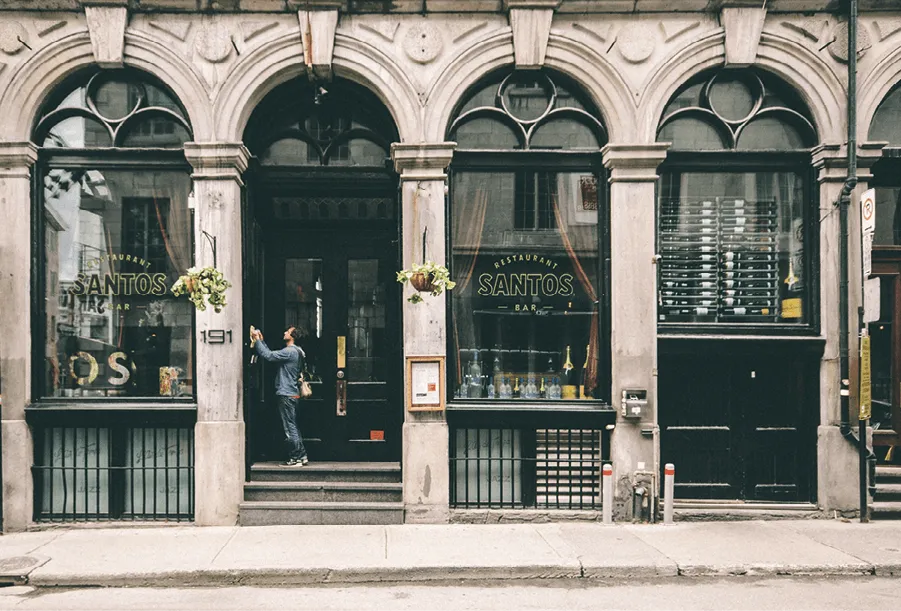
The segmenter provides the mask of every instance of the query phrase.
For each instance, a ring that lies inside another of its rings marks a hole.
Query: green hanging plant
[[[450,274],[447,267],[428,261],[422,264],[415,264],[409,269],[405,269],[397,272],[397,282],[404,284],[409,281],[417,292],[406,300],[415,304],[423,301],[420,292],[428,292],[437,297],[445,290],[451,290],[455,287],[456,283],[450,279]]]
[[[210,266],[199,269],[195,267],[189,268],[186,274],[181,276],[171,288],[171,292],[176,296],[187,294],[190,300],[198,311],[205,311],[207,307],[207,302],[213,307],[216,313],[220,313],[222,309],[226,304],[225,291],[233,285],[224,278],[223,273],[214,267]]]

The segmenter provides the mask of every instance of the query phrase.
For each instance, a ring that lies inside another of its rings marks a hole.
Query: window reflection
[[[673,172],[662,176],[659,214],[658,251],[661,255],[658,310],[660,322],[805,323],[808,317],[809,304],[806,298],[809,284],[806,274],[803,179],[800,174],[779,172],[729,173]]]
[[[598,394],[598,293],[600,289],[598,217],[599,205],[596,175],[585,172],[541,172],[524,170],[505,172],[455,172],[453,180],[453,273],[457,286],[452,292],[456,370],[449,374],[456,398],[523,399],[594,399]]]
[[[387,346],[385,290],[381,276],[378,259],[353,259],[348,261],[348,327],[350,335],[347,348],[347,361],[349,381],[355,382],[368,381],[385,381],[385,359],[379,347]]]
[[[186,200],[190,187],[188,174],[179,172],[131,172],[51,168],[44,174],[45,268],[47,298],[46,391],[49,396],[113,397],[118,396],[160,397],[187,396],[193,394],[192,365],[192,338],[193,308],[188,300],[176,300],[168,289],[192,264],[191,224]]]

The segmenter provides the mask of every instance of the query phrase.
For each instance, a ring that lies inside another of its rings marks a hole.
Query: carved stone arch
[[[46,98],[64,79],[81,69],[95,64],[90,38],[86,30],[63,38],[41,49],[17,69],[0,100],[0,128],[10,141],[29,141],[36,116]],[[189,66],[163,45],[144,37],[128,32],[126,36],[124,65],[142,70],[152,75],[169,88],[185,109],[196,140],[208,139],[213,132],[207,91]]]
[[[866,141],[878,107],[901,81],[901,46],[882,56],[858,82],[858,141]]]
[[[593,50],[586,48],[584,44],[558,34],[551,34],[546,57],[546,65],[567,75],[578,83],[599,109],[610,142],[635,142],[635,117],[636,105],[628,86],[618,71],[605,59]]]
[[[606,60],[574,40],[553,33],[549,39],[545,65],[568,76],[576,82],[599,109],[611,141],[629,137],[629,130],[634,123],[633,116],[634,106],[624,80]],[[427,100],[425,120],[426,141],[442,141],[459,102],[470,89],[487,75],[504,66],[513,66],[512,34],[508,31],[493,35],[472,46],[445,70],[431,88]]]
[[[843,139],[845,86],[823,60],[810,50],[786,38],[765,32],[760,38],[756,66],[782,79],[795,90],[810,111],[820,142],[835,142]],[[679,51],[657,69],[647,84],[639,105],[640,130],[639,142],[655,142],[658,126],[666,105],[679,88],[696,74],[710,68],[723,65],[725,60],[724,35],[718,32],[697,41]]]
[[[266,95],[279,85],[306,73],[302,59],[303,49],[299,38],[294,34],[287,34],[265,44],[244,56],[226,79],[216,98],[214,105],[218,138],[222,141],[242,142],[244,130],[253,111]],[[386,105],[396,124],[402,142],[417,142],[421,135],[421,107],[412,84],[394,60],[368,43],[338,33],[335,42],[333,67],[336,74],[367,87]]]
[[[504,66],[513,66],[514,61],[512,32],[508,29],[497,32],[470,46],[445,68],[430,88],[426,98],[424,126],[425,130],[423,142],[443,142],[457,106],[469,90],[487,75]]]

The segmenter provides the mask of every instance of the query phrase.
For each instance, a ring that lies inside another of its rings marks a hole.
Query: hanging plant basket
[[[436,297],[446,290],[454,289],[455,282],[451,281],[449,272],[446,267],[428,261],[422,264],[415,264],[409,269],[402,270],[397,273],[397,281],[401,283],[410,282],[411,286],[418,292],[409,297],[408,301],[415,304],[424,301],[420,293],[429,293]]]
[[[188,269],[186,274],[181,276],[176,283],[172,286],[171,291],[175,296],[188,295],[189,300],[193,303],[198,311],[205,311],[208,303],[219,314],[226,304],[225,291],[233,285],[224,278],[223,273],[214,267],[196,268],[192,267]]]
[[[416,290],[420,292],[432,292],[435,288],[433,281],[433,275],[422,272],[415,272],[410,278],[410,285]]]

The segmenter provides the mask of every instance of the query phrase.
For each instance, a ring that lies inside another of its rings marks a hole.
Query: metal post
[[[603,490],[602,504],[603,524],[612,524],[613,522],[613,470],[612,465],[608,463],[603,466],[602,473],[602,486]]]
[[[673,463],[667,463],[665,466],[665,479],[664,502],[664,524],[673,524],[674,504],[674,479],[675,471]]]
[[[850,0],[849,5],[848,34],[848,156],[849,165],[848,176],[856,181],[857,175],[857,141],[856,127],[857,115],[856,111],[857,95],[857,40],[858,18],[858,0]],[[866,435],[867,421],[859,419],[858,424],[860,515],[860,522],[868,522],[867,495],[867,458]],[[858,337],[862,337],[864,331],[862,302],[858,310]],[[861,287],[864,280],[861,259]],[[861,254],[863,234],[861,230]],[[860,297],[863,299],[863,289]]]

